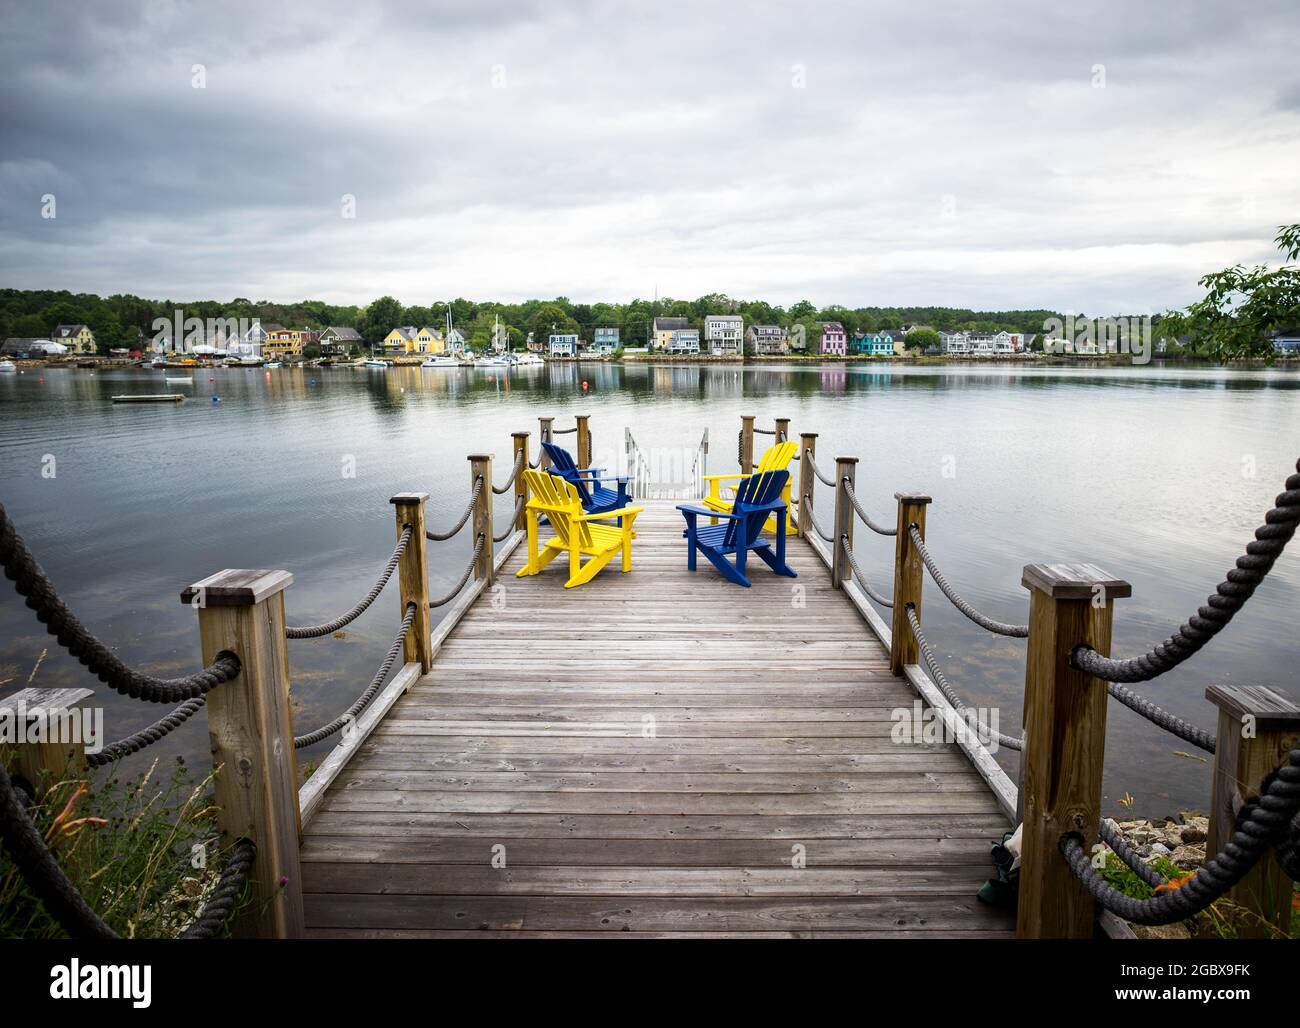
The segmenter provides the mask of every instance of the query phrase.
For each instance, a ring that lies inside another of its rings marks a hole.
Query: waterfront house
[[[600,353],[611,353],[620,348],[620,329],[616,327],[596,327],[593,332],[593,338],[591,346],[592,351]]]
[[[956,355],[968,355],[970,351],[970,344],[969,333],[958,331],[956,332],[941,332],[941,341],[945,353]]]
[[[837,355],[844,356],[847,352],[847,336],[843,324],[836,321],[819,322],[821,333],[820,353],[827,355]]]
[[[467,344],[467,338],[461,330],[453,326],[448,329],[445,339],[435,331],[442,348],[428,351],[431,352],[447,352],[453,354],[464,354]]]
[[[355,328],[347,326],[329,326],[320,335],[319,342],[323,356],[345,356],[355,348],[360,348],[363,341],[361,336]]]
[[[443,353],[446,348],[443,337],[439,331],[428,327],[400,326],[391,331],[383,341],[384,352],[389,355],[422,354],[432,354]]]
[[[688,319],[683,317],[657,317],[653,319],[651,339],[651,349],[666,350],[670,349],[676,332],[690,327]]]
[[[553,333],[549,335],[548,350],[550,358],[576,358],[579,339],[577,333]]]
[[[703,338],[709,349],[710,353],[716,356],[731,356],[740,355],[744,334],[743,317],[738,315],[709,315],[704,318],[704,327]]]
[[[300,356],[302,346],[300,333],[275,323],[266,325],[266,337],[263,343],[263,355],[270,360],[279,360],[287,357]]]
[[[95,340],[92,332],[85,324],[69,324],[57,326],[51,337],[53,341],[58,342],[66,346],[71,352],[79,354],[94,354],[96,350]]]
[[[8,337],[0,348],[0,355],[7,358],[30,359],[38,359],[51,355],[50,348],[56,346],[62,346],[42,337]],[[53,355],[60,355],[57,351]]]
[[[1293,330],[1279,333],[1273,337],[1271,341],[1274,352],[1277,356],[1294,357],[1300,356],[1300,331]]]
[[[777,325],[751,325],[746,333],[747,344],[756,355],[776,355],[783,354],[789,351],[789,338],[785,329]]]
[[[683,327],[674,331],[666,348],[668,352],[680,354],[700,354],[700,333],[698,329]]]
[[[867,339],[866,353],[871,356],[895,356],[901,352],[903,335],[900,330],[883,330],[878,332],[870,334]]]

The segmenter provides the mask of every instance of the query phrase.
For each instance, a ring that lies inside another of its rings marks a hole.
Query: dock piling
[[[419,663],[426,674],[432,666],[431,625],[429,601],[425,510],[428,493],[401,493],[389,499],[395,508],[397,536],[399,540],[406,526],[411,526],[411,535],[401,556],[398,570],[400,594],[399,616],[404,619],[408,604],[415,604],[416,613],[404,642],[404,663]]]

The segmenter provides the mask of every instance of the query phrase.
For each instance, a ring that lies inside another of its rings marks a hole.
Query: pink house
[[[847,354],[847,334],[842,324],[838,322],[819,322],[822,332],[820,350],[821,354],[833,354],[843,356]]]

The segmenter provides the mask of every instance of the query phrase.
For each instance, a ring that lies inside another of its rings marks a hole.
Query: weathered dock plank
[[[892,711],[918,699],[911,685],[890,673],[887,654],[802,540],[791,539],[788,556],[801,577],[781,580],[758,568],[749,591],[725,583],[706,566],[688,574],[680,518],[670,502],[650,501],[639,521],[632,575],[610,568],[579,590],[563,590],[561,561],[534,579],[515,579],[524,554],[513,555],[494,593],[483,593],[442,641],[432,668],[392,708],[326,790],[305,830],[302,858],[308,933],[316,937],[683,936],[805,937],[943,935],[1010,937],[1014,922],[973,898],[989,871],[988,846],[1008,825],[987,783],[953,743],[897,744],[890,737]]]

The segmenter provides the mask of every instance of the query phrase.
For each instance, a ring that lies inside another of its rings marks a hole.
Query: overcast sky
[[[0,285],[172,298],[322,299],[363,304],[385,292],[411,304],[452,296],[505,300],[562,295],[585,301],[722,293],[780,303],[1045,308],[1100,314],[1156,312],[1197,298],[1196,278],[1231,263],[1270,260],[1276,225],[1300,220],[1300,5],[1291,0],[1076,3],[759,3],[460,0],[399,3],[59,2],[0,3]],[[42,218],[44,195],[55,196],[57,217]],[[355,218],[344,218],[344,194],[355,196]]]

